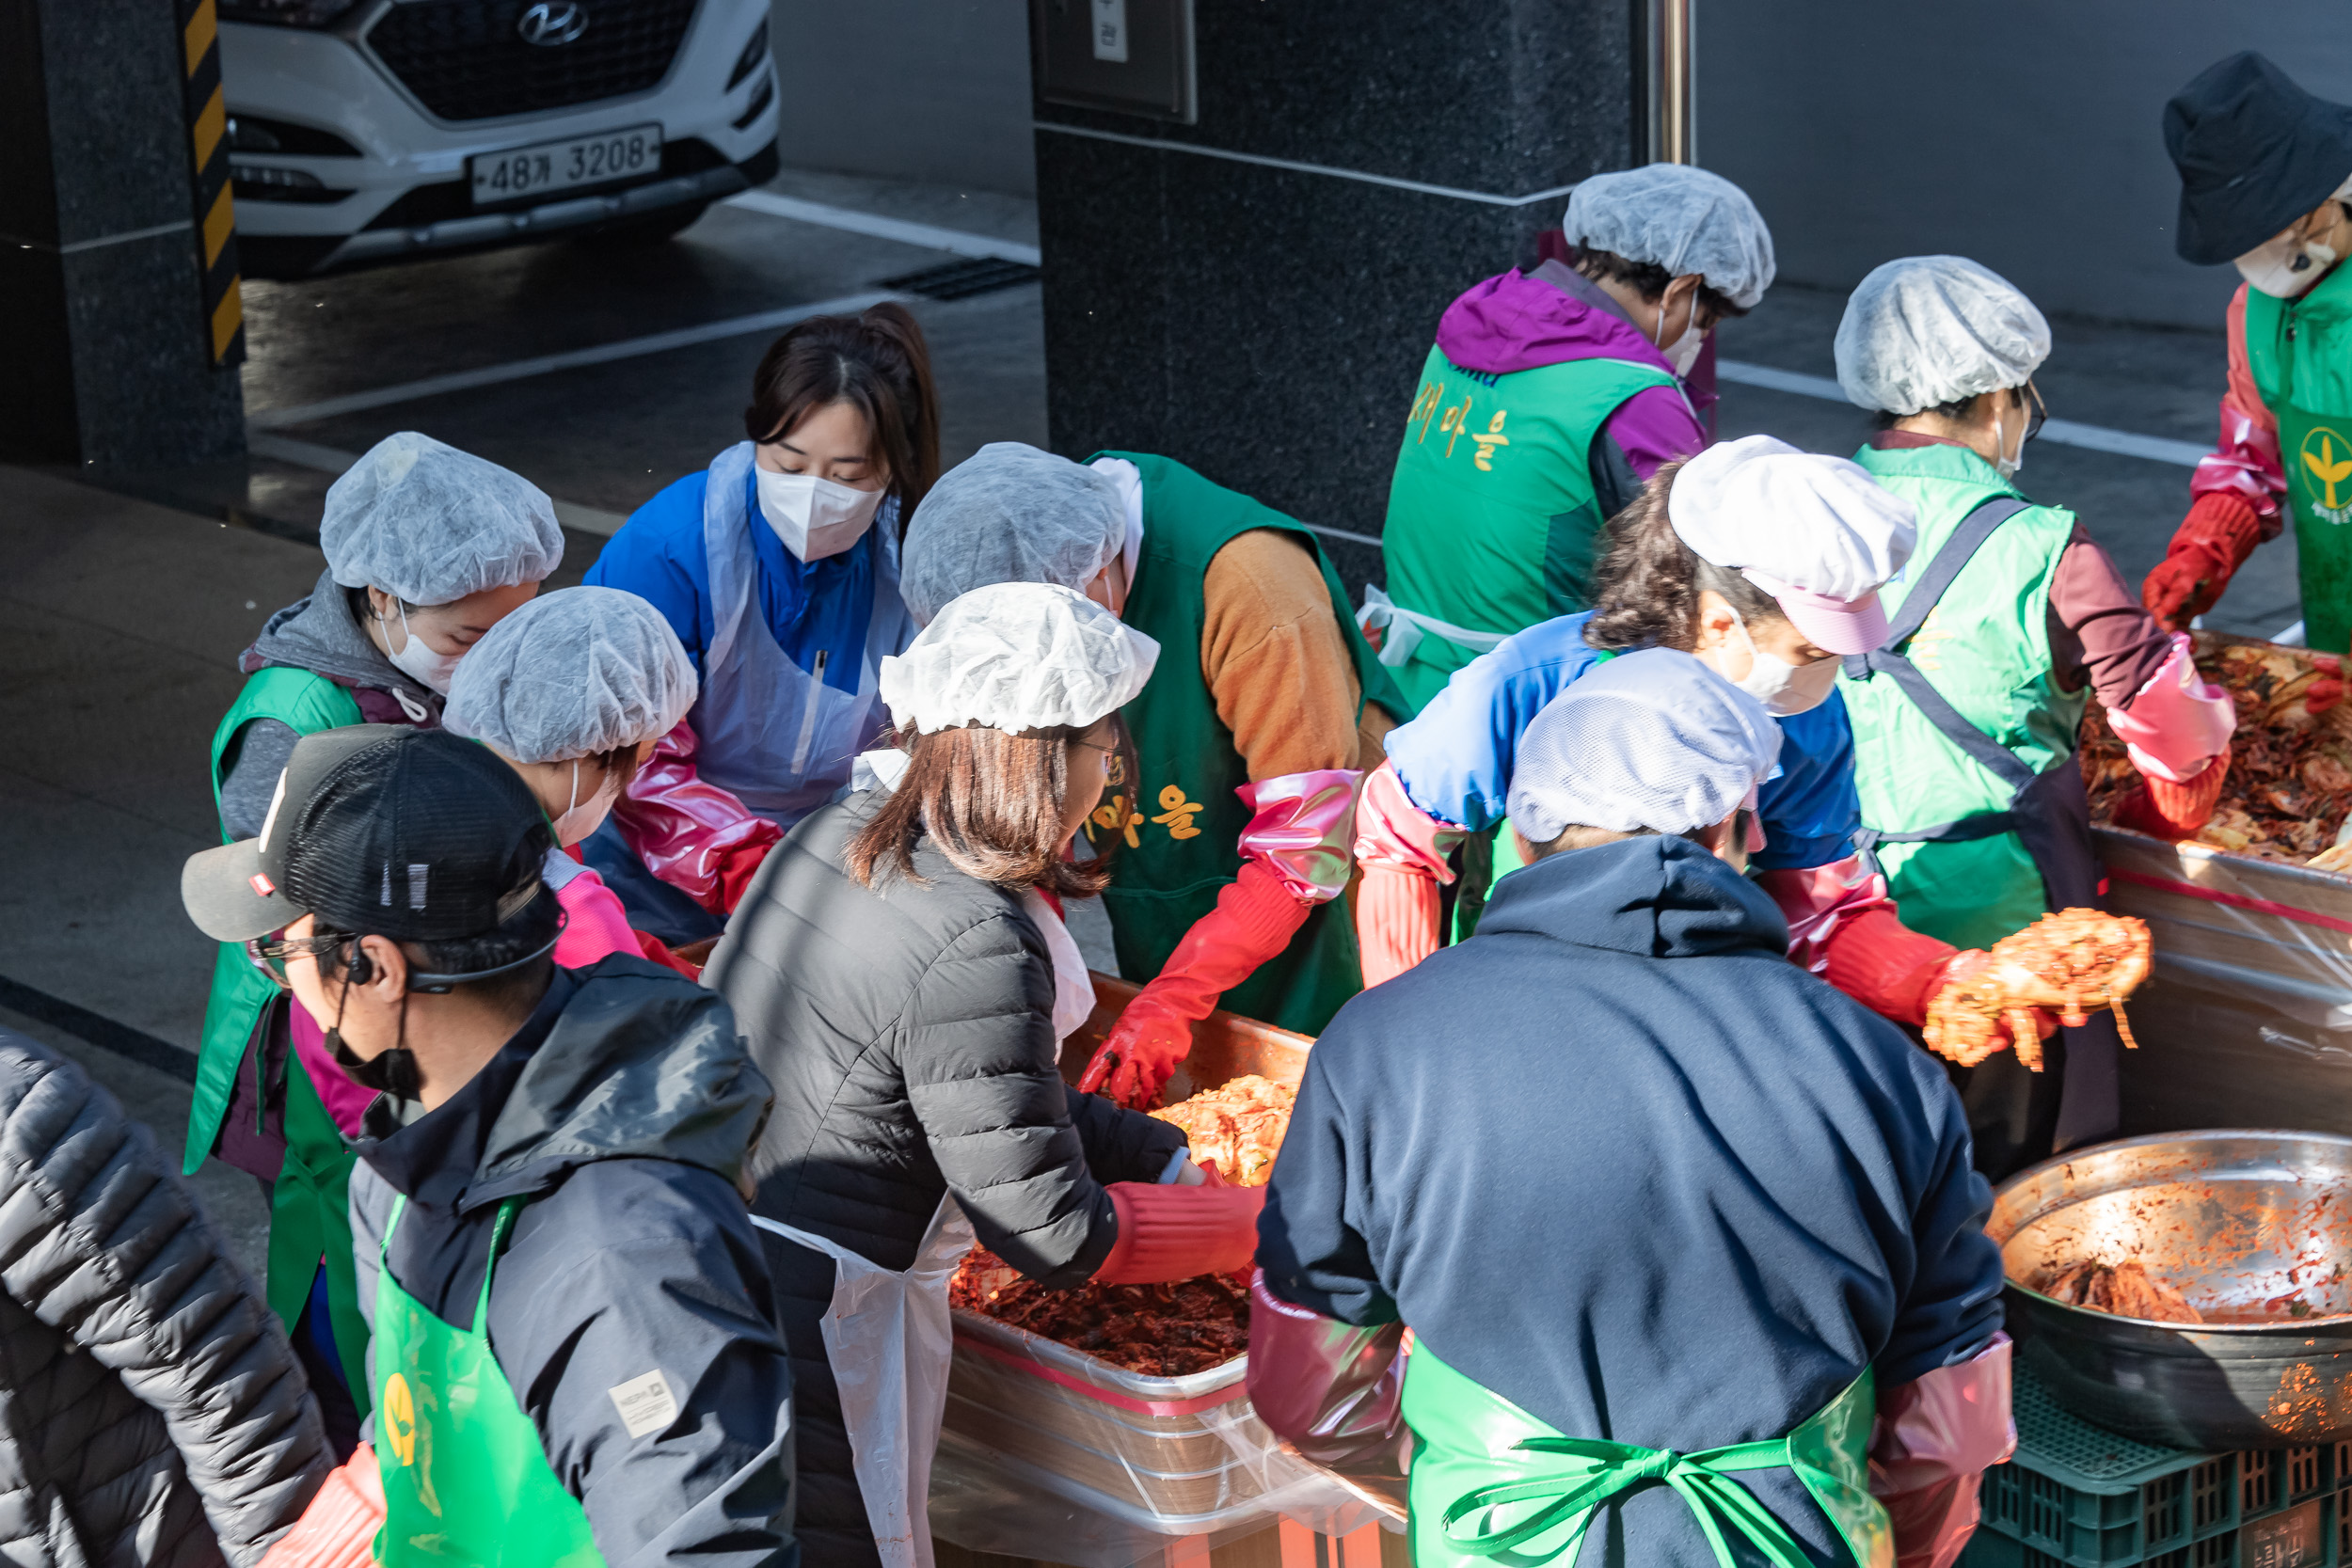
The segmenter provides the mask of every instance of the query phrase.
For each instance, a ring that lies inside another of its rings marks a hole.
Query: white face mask
[[[759,511],[792,555],[806,563],[842,553],[855,545],[870,526],[882,495],[881,490],[866,491],[807,474],[780,473],[755,467]]]
[[[2011,478],[2022,469],[2030,419],[2021,404],[2016,410],[2020,418],[2016,451],[2012,457],[2006,448],[2005,414],[1995,426],[1996,454],[1994,467],[2004,479]]]
[[[1736,609],[1731,610],[1734,625],[1751,657],[1747,675],[1732,683],[1756,699],[1775,718],[1792,717],[1820,706],[1834,689],[1841,663],[1834,657],[1797,666],[1760,650],[1747,630]]]
[[[2276,298],[2293,299],[2309,291],[2339,258],[2335,249],[2321,242],[2303,238],[2301,222],[2235,260],[2233,264],[2252,289]]]
[[[1659,352],[1665,358],[1678,380],[1685,379],[1704,345],[1706,336],[1696,328],[1694,309],[1682,332],[1671,344],[1662,342],[1658,343]],[[1662,339],[1664,302],[1661,297],[1656,332]]]
[[[583,803],[578,797],[580,764],[576,759],[572,764],[570,804],[554,819],[553,827],[559,845],[567,847],[582,842],[594,834],[606,819],[619,794],[616,773],[607,772],[593,796]]]
[[[397,651],[389,651],[387,657],[393,665],[437,693],[447,695],[462,655],[446,655],[432,648],[408,626],[405,602],[396,601],[400,606],[400,623],[405,641]],[[389,623],[379,616],[379,624],[386,626],[386,643],[389,644]]]

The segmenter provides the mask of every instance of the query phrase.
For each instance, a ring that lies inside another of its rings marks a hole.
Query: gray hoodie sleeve
[[[663,1160],[615,1159],[577,1167],[550,1196],[525,1208],[493,1276],[489,1315],[490,1348],[537,1430],[555,1474],[582,1503],[602,1558],[614,1568],[782,1568],[797,1560],[791,1537],[794,1479],[789,1371],[760,1245],[739,1196],[712,1172]]]
[[[222,823],[231,840],[259,837],[280,776],[300,736],[294,728],[277,720],[263,718],[247,721],[234,740],[235,753],[219,786],[219,811]]]

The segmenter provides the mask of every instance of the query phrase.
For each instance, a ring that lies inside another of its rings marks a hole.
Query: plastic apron
[[[500,1208],[471,1330],[453,1329],[404,1291],[383,1261],[405,1206],[398,1197],[381,1246],[375,1302],[376,1449],[385,1499],[385,1522],[374,1542],[374,1560],[388,1568],[422,1564],[461,1564],[495,1568],[604,1568],[584,1511],[555,1475],[537,1433],[489,1349],[485,1316],[497,1260],[524,1200],[509,1200]]]
[[[1844,658],[1843,673],[1855,681],[1887,675],[1947,740],[2013,790],[2008,807],[1906,832],[1886,832],[1866,825],[1854,837],[1865,853],[1882,842],[1956,843],[2014,832],[2040,871],[2050,909],[2103,908],[2102,871],[2092,844],[2087,797],[2079,761],[2070,754],[2040,774],[1963,716],[1899,648],[1917,632],[1978,548],[2027,503],[2010,495],[1982,502],[1965,516],[1905,596],[1880,651]],[[2120,1124],[2120,1039],[2111,1012],[2102,1010],[2044,1044],[2047,1071],[2033,1074],[2008,1051],[1973,1068],[1955,1071],[1977,1146],[1978,1167],[1994,1180],[2061,1150],[2106,1137]]]
[[[2264,403],[2275,418],[2297,547],[2298,574],[2307,645],[2315,650],[2343,654],[2352,641],[2352,267],[2338,266],[2299,299],[2281,300],[2249,289],[2246,293],[2245,338],[2249,365]]]
[[[755,1226],[834,1260],[835,1287],[820,1327],[853,1457],[853,1469],[883,1568],[933,1568],[934,1557],[927,1510],[930,1470],[942,1431],[952,1343],[947,1285],[957,1266],[976,1241],[972,1227],[950,1196],[944,1196],[911,1267],[903,1273],[882,1268],[848,1247],[755,1214]]]
[[[1773,1467],[1792,1470],[1836,1528],[1858,1568],[1895,1568],[1895,1541],[1889,1514],[1868,1491],[1867,1449],[1876,1411],[1873,1375],[1868,1370],[1825,1408],[1783,1437],[1684,1454],[1603,1440],[1568,1437],[1441,1361],[1420,1340],[1407,1362],[1402,1411],[1417,1440],[1408,1474],[1410,1539],[1415,1568],[1495,1560],[1521,1568],[1574,1564],[1586,1528],[1599,1507],[1638,1483],[1661,1481],[1686,1500],[1723,1568],[1735,1568],[1728,1540],[1736,1535],[1777,1568],[1808,1568],[1811,1559],[1780,1520],[1732,1476]]]
[[[758,566],[749,530],[764,526],[751,501],[754,446],[748,440],[720,454],[709,467],[705,498],[705,536],[713,623],[694,719],[701,745],[699,776],[733,793],[754,811],[787,829],[835,794],[849,779],[852,758],[873,739],[882,720],[877,688],[880,659],[898,652],[912,631],[912,619],[899,595],[899,557],[895,508],[883,507],[858,547],[870,551],[874,568],[874,600],[856,683],[847,691],[827,682],[828,662],[845,654],[823,649],[805,672],[791,660],[767,627],[757,598]]]

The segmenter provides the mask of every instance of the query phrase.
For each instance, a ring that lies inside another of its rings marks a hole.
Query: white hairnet
[[[1684,165],[1654,164],[1645,167],[1595,176],[1574,187],[1563,222],[1564,236],[1575,246],[1609,251],[1629,261],[1656,263],[1673,277],[1699,274],[1707,285],[1745,309],[1758,303],[1776,274],[1770,230],[1742,189],[1718,175]]]
[[[997,442],[987,445],[939,479],[914,514],[903,543],[900,594],[918,623],[927,624],[950,601],[982,586],[1009,582],[1048,583],[1081,590],[1121,552],[1127,530],[1119,485],[1108,475],[1022,443]]]
[[[1541,710],[1519,739],[1508,803],[1509,821],[1531,843],[1548,842],[1571,824],[1626,832],[1645,829],[1671,834],[1709,827],[1729,817],[1774,769],[1782,736],[1763,705],[1691,655],[1669,649],[1650,649],[1608,659],[1570,685]]]
[[[651,604],[632,593],[584,585],[540,595],[499,621],[459,661],[442,721],[453,732],[485,743],[516,761],[534,763],[562,761],[637,744],[669,732],[696,700],[698,682],[692,663],[669,623]]]
[[[548,495],[511,470],[413,431],[383,438],[328,488],[320,542],[335,581],[347,588],[373,587],[416,606],[443,605],[488,589],[539,582],[561,563],[563,536]]]
[[[2047,358],[2052,345],[2047,321],[2026,296],[1990,269],[1961,256],[1928,256],[1899,259],[1871,270],[1851,293],[1834,340],[1837,380],[1851,403],[1901,416],[1978,394],[2023,385]]]
[[[1141,691],[1156,662],[1160,645],[1079,593],[1058,585],[1009,581],[981,587],[948,602],[901,655],[884,657],[880,665],[880,692],[898,729],[914,723],[923,734],[967,724],[1016,731],[1060,725],[1085,727],[1120,707]]]

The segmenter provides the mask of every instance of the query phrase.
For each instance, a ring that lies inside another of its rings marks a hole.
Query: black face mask
[[[404,1047],[389,1048],[372,1059],[361,1059],[348,1047],[338,1030],[327,1030],[324,1041],[338,1065],[355,1084],[404,1100],[414,1101],[420,1098],[421,1079],[414,1053]]]

